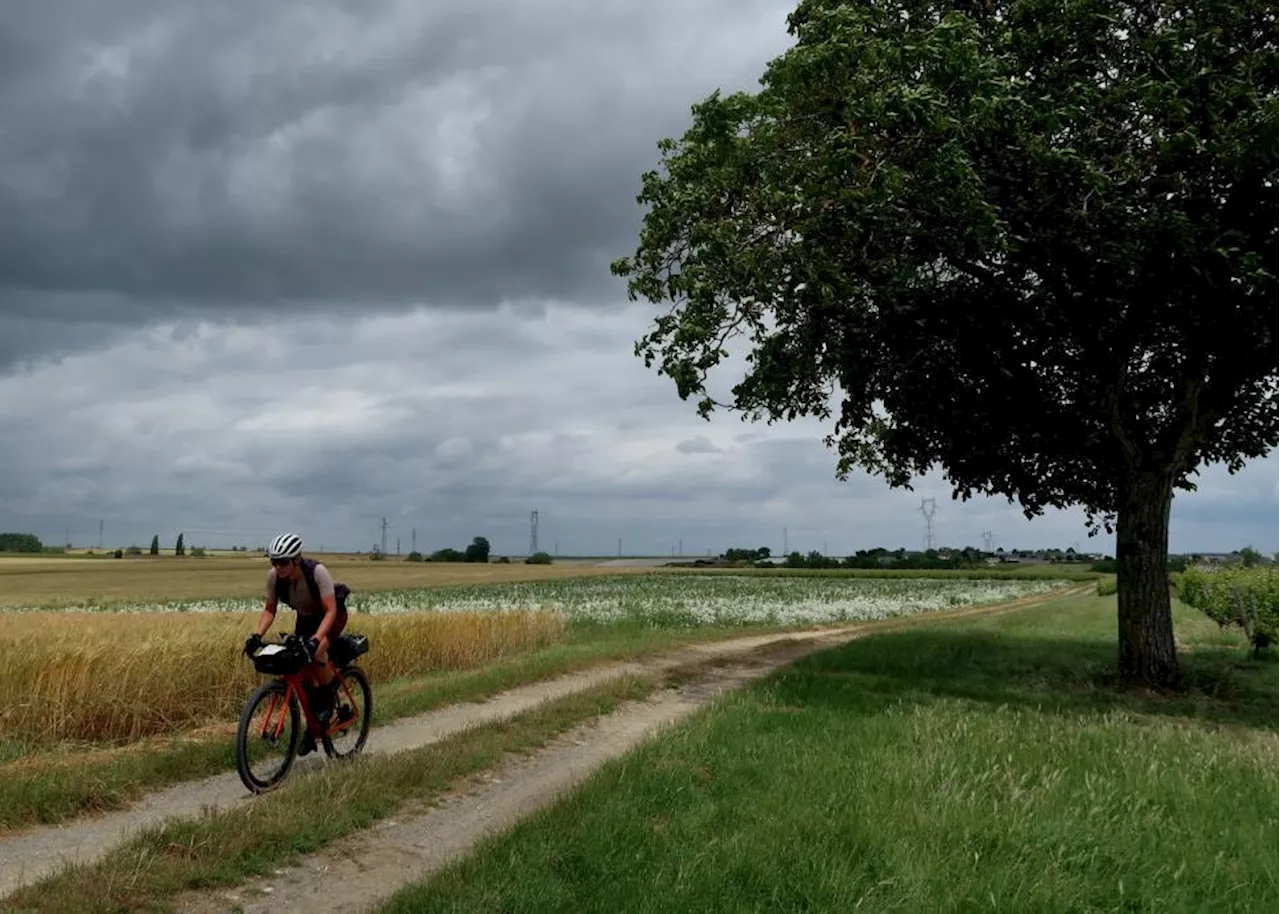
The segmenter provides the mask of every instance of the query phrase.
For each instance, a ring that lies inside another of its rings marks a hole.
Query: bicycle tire
[[[341,679],[348,680],[347,685],[358,694],[358,699],[362,704],[362,711],[359,718],[359,735],[353,748],[346,752],[338,752],[330,735],[324,734],[321,739],[326,755],[331,758],[348,758],[360,753],[366,742],[371,724],[373,705],[372,689],[366,674],[358,665],[348,665],[340,670],[338,674]],[[335,713],[344,693],[340,691],[335,700]]]
[[[241,713],[236,734],[235,751],[237,770],[244,785],[253,793],[260,794],[278,787],[289,772],[296,758],[301,736],[299,707],[296,699],[289,699],[289,741],[286,746],[284,760],[278,771],[269,778],[258,778],[251,769],[248,747],[250,723],[257,707],[263,699],[273,694],[286,695],[287,687],[284,682],[276,680],[260,685],[246,702]]]

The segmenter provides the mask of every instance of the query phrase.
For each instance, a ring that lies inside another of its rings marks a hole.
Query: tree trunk
[[[1119,674],[1122,683],[1172,689],[1179,684],[1179,671],[1174,641],[1167,569],[1169,518],[1172,496],[1172,483],[1167,473],[1137,473],[1121,486],[1117,517],[1117,537],[1116,546],[1118,602]]]

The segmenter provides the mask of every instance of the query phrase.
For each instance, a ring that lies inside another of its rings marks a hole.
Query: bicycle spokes
[[[288,709],[287,702],[287,694],[272,693],[270,700],[259,734],[262,740],[274,744],[278,741],[285,727]]]
[[[243,777],[253,790],[266,789],[278,782],[291,767],[300,733],[300,721],[297,706],[286,688],[262,689],[246,708],[243,726],[243,745],[237,747]]]

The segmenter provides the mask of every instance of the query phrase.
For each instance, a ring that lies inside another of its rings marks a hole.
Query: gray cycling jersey
[[[313,600],[305,578],[300,575],[297,580],[289,582],[289,605],[301,615],[322,615],[325,607]],[[332,577],[323,564],[317,564],[314,569],[314,575],[318,590],[321,597],[334,595],[334,583]],[[273,566],[268,573],[266,589],[266,595],[268,599],[276,593],[277,572]]]

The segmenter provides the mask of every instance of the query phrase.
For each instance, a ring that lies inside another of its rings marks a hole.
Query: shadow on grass
[[[1106,641],[1017,636],[1002,633],[931,629],[881,634],[803,659],[777,677],[775,691],[780,700],[800,705],[845,706],[855,712],[874,713],[889,705],[951,698],[1059,713],[1105,712],[1116,710],[1277,731],[1277,664],[1274,652],[1255,661],[1240,649],[1202,648],[1178,656],[1187,688],[1174,695],[1119,687],[1115,677],[1116,648]]]

